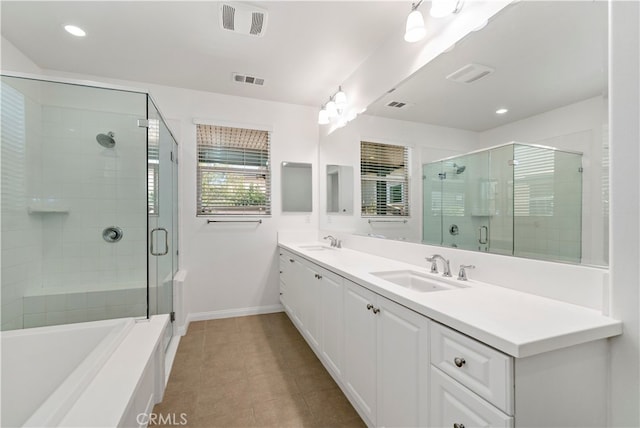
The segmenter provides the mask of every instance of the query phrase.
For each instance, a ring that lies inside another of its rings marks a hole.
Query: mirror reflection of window
[[[409,216],[409,188],[408,184],[409,154],[409,147],[361,141],[361,212],[363,217],[386,216]]]

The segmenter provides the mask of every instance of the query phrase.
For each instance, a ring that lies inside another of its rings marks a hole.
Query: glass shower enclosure
[[[423,243],[493,253],[567,262],[580,263],[582,254],[582,154],[536,145],[511,143],[423,165]]]
[[[2,330],[6,330],[127,317],[140,317],[173,312],[173,278],[178,269],[177,250],[177,143],[148,93],[2,75],[1,86],[1,187],[2,271],[1,276]]]

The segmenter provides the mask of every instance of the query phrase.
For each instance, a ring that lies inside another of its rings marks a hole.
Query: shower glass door
[[[488,153],[480,152],[450,159],[443,161],[442,186],[442,193],[443,245],[456,248],[483,251],[487,251],[489,244],[489,219],[491,215],[490,182],[488,178],[489,162]]]
[[[173,279],[177,270],[177,233],[175,225],[177,218],[176,206],[177,186],[174,182],[177,178],[177,173],[175,141],[152,101],[148,98],[148,178],[147,182],[148,190],[149,254],[149,307],[150,315],[173,313]],[[170,328],[166,332],[168,340],[172,333]],[[169,340],[164,341],[168,346]]]
[[[47,326],[124,317],[145,317],[147,312],[147,245],[145,203],[146,129],[138,127],[138,120],[146,118],[146,94],[66,83],[60,83],[3,75],[0,93],[2,104],[1,114],[2,232],[2,330]]]

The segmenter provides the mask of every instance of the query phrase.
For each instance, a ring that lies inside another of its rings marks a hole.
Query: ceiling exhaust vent
[[[481,79],[494,72],[496,70],[487,66],[472,63],[467,65],[452,73],[445,77],[450,80],[458,83],[469,84],[476,82]]]
[[[232,73],[232,77],[235,82],[240,83],[244,83],[253,85],[262,86],[264,85],[264,80],[265,79],[236,73]]]
[[[387,107],[398,108],[398,109],[400,108],[407,107],[408,105],[407,103],[395,101],[393,101],[386,104]]]
[[[236,3],[232,4],[222,3],[220,6],[220,24],[223,29],[242,34],[262,37],[266,29],[267,19],[267,11],[263,9],[252,6]]]

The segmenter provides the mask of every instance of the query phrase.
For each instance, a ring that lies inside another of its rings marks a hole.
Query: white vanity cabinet
[[[427,414],[428,354],[428,331],[429,319],[368,290],[350,281],[345,280],[345,360],[344,381],[345,385],[371,423],[377,426],[425,426]]]
[[[430,353],[431,369],[430,392],[431,396],[429,416],[431,427],[456,427],[460,428],[483,427],[512,427],[514,407],[514,369],[513,358],[445,326],[432,322],[430,328]]]
[[[342,278],[338,275],[284,250],[280,250],[280,299],[287,312],[312,347],[317,352],[322,352],[331,363],[331,367],[339,376],[341,372],[342,358],[342,338],[343,329],[342,320],[343,316],[342,301]]]
[[[301,277],[302,269],[299,258],[295,256],[291,253],[281,249],[279,262],[280,272],[280,300],[292,321],[298,328],[302,328],[301,311],[302,286]]]
[[[340,270],[330,271],[327,264],[321,266],[286,249],[280,249],[281,300],[289,316],[362,417],[369,426],[451,427],[456,428],[489,427],[601,427],[607,425],[607,392],[608,343],[605,337],[573,345],[564,343],[547,350],[516,358],[395,302],[339,275]]]
[[[606,396],[608,348],[606,338],[546,352],[523,358],[514,358],[457,331],[432,321],[430,328],[430,358],[431,366],[429,412],[430,426],[463,428],[482,427],[606,427]]]

